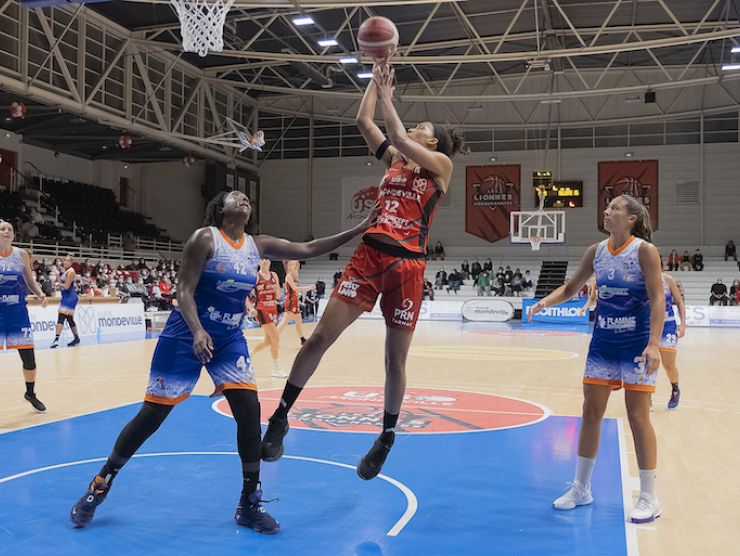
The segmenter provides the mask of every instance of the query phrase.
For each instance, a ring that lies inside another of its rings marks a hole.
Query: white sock
[[[579,456],[578,457],[575,480],[585,487],[590,483],[595,463],[595,458],[587,458]]]
[[[657,469],[653,469],[647,470],[639,469],[640,487],[640,493],[648,493],[655,496],[655,485],[657,474]]]
[[[273,367],[277,369],[278,368],[280,368],[279,361],[276,359],[274,359],[273,362]]]

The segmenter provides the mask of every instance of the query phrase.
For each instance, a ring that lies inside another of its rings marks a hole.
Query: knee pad
[[[31,371],[36,369],[34,349],[30,348],[20,349],[18,351],[20,356],[22,360],[23,368],[25,370]]]
[[[256,390],[229,389],[224,390],[224,394],[231,408],[232,413],[237,423],[237,438],[238,450],[243,463],[252,463],[260,460],[261,449],[260,405]]]
[[[71,328],[74,328],[76,325],[74,320],[72,316],[70,315],[69,314],[67,319]]]
[[[58,313],[58,317],[57,324],[59,324],[63,325],[67,319],[67,315],[63,313]]]

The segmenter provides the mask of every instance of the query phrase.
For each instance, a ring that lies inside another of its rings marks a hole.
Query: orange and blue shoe
[[[242,494],[236,510],[235,519],[237,525],[243,526],[251,529],[259,533],[271,535],[276,534],[280,532],[280,525],[273,517],[268,514],[262,505],[262,490],[258,489],[248,495]]]
[[[105,501],[110,487],[102,477],[96,476],[84,494],[72,508],[70,516],[70,520],[79,528],[84,527],[93,519],[96,508]]]

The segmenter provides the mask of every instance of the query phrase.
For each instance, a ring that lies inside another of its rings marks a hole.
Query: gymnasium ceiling
[[[553,123],[566,126],[685,117],[695,114],[737,110],[740,103],[740,71],[723,71],[721,66],[734,60],[730,48],[740,43],[736,0],[497,0],[370,2],[351,0],[236,0],[225,23],[223,52],[205,57],[182,52],[179,20],[169,4],[161,2],[92,2],[80,7],[63,3],[72,17],[103,17],[114,29],[127,31],[140,52],[167,52],[200,71],[210,84],[224,85],[239,91],[241,100],[265,115],[320,119],[351,124],[366,83],[357,73],[371,68],[370,60],[361,57],[357,64],[340,64],[341,57],[358,55],[355,37],[361,21],[374,14],[392,19],[399,29],[400,47],[395,60],[399,112],[406,123],[434,119],[474,129],[523,127]],[[53,119],[6,122],[5,127],[28,136],[54,135],[51,148],[65,147],[65,133],[78,134],[83,122],[67,108]],[[116,152],[114,156],[132,161],[180,157],[185,147],[171,142],[159,134],[140,154]],[[81,156],[111,158],[96,145],[96,133],[105,134],[106,126],[94,120],[84,124],[87,141],[78,149]],[[309,15],[315,24],[298,27],[291,22],[296,15]],[[318,39],[335,38],[339,46],[321,48]],[[643,102],[646,91],[657,95],[654,103]],[[108,128],[110,137],[115,143],[121,131]],[[17,87],[0,101],[16,97]]]

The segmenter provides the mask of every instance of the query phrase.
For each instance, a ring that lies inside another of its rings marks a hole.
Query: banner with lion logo
[[[512,211],[519,211],[521,204],[520,193],[521,179],[521,165],[491,165],[487,166],[466,166],[466,232],[493,243],[509,236],[509,216]]]
[[[651,219],[653,230],[657,232],[659,223],[658,190],[658,160],[642,160],[638,161],[614,161],[598,163],[598,193],[597,214],[598,230],[607,233],[603,226],[604,211],[613,198],[622,194],[628,194],[641,201],[647,209]]]

